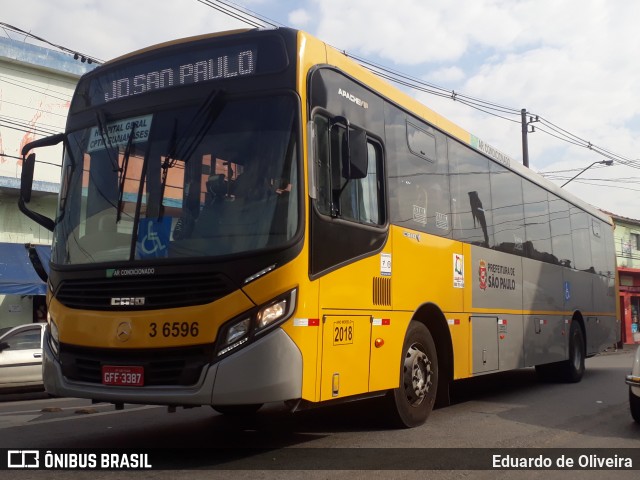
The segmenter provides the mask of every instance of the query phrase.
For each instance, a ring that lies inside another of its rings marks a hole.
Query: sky
[[[235,4],[281,25],[305,30],[333,46],[384,67],[444,89],[519,111],[523,109],[545,121],[530,124],[536,131],[528,135],[530,168],[560,185],[591,164],[604,160],[603,149],[619,158],[610,167],[596,163],[564,188],[598,208],[629,218],[640,219],[640,62],[636,58],[640,43],[637,21],[640,16],[640,2],[633,0],[398,0],[382,3],[363,0],[236,0]],[[0,13],[0,21],[104,61],[156,43],[188,36],[244,27],[248,25],[208,6],[215,0],[55,0],[24,0],[5,2]],[[520,115],[491,115],[451,99],[405,88],[407,93],[516,160],[522,162],[522,140]],[[555,137],[554,127],[571,135],[572,143]],[[0,35],[22,40],[20,35],[0,29]]]

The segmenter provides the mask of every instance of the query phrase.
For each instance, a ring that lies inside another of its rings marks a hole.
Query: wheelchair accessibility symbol
[[[168,246],[170,234],[171,222],[171,218],[165,217],[158,220],[154,219],[141,219],[138,230],[138,239],[136,247],[137,254],[137,258],[159,258],[168,256]]]

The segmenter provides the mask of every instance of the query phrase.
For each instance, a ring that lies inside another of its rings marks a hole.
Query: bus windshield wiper
[[[162,171],[162,177],[160,189],[160,205],[158,218],[162,217],[164,213],[164,207],[163,200],[169,169],[175,166],[178,159],[187,162],[195,150],[200,144],[211,126],[223,110],[224,100],[224,92],[219,89],[214,89],[207,97],[194,116],[182,135],[181,134],[180,145],[177,140],[177,120],[174,125],[167,155],[164,160],[161,167]],[[190,134],[195,131],[195,133],[190,142],[187,143]]]
[[[107,155],[114,169],[114,172],[119,170],[119,168],[116,160],[112,157],[111,152],[113,146],[110,139],[109,134],[107,129],[106,116],[102,110],[98,109],[96,112],[96,120],[101,139],[102,139],[104,147],[107,152]]]
[[[118,169],[120,176],[119,182],[118,203],[117,214],[116,219],[116,223],[120,221],[123,207],[123,203],[124,190],[126,179],[130,154],[133,141],[136,124],[134,123],[129,136],[124,152],[123,156],[122,167]]]

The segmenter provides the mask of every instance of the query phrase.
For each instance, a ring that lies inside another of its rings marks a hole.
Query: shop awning
[[[32,264],[29,257],[29,251],[25,244],[0,243],[0,294],[9,295],[45,295],[47,290],[46,284],[37,273]]]

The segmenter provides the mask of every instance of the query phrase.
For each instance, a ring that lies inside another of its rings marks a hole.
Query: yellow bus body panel
[[[432,303],[442,311],[448,323],[454,355],[454,378],[465,378],[471,375],[471,332],[469,316],[464,307],[471,305],[471,284],[473,272],[470,271],[471,260],[470,249],[460,242],[414,231],[400,227],[392,227],[394,254],[392,258],[393,271],[394,309],[413,312],[427,302]],[[458,257],[463,256],[463,285],[454,286],[455,263]]]
[[[93,311],[69,309],[58,302],[55,298],[51,301],[50,310],[51,317],[58,327],[60,343],[95,348],[115,348],[122,349],[180,347],[214,342],[219,328],[227,320],[251,308],[253,305],[242,291],[238,290],[211,304],[179,308],[154,310],[152,315],[149,311]],[[198,335],[173,335],[172,328],[174,323],[197,324]],[[118,327],[128,329],[129,335],[118,338]],[[64,322],[55,322],[59,315],[64,318]],[[168,328],[168,337],[163,334],[163,328]],[[154,329],[151,324],[156,324]]]
[[[295,259],[244,287],[245,293],[259,305],[268,302],[276,296],[286,292],[294,288],[298,289],[296,310],[292,318],[286,321],[281,327],[291,338],[300,350],[303,356],[303,381],[302,396],[305,400],[318,401],[318,389],[316,382],[320,342],[318,325],[309,325],[308,319],[319,319],[318,310],[317,284],[308,281],[308,252],[305,238],[305,247]]]

